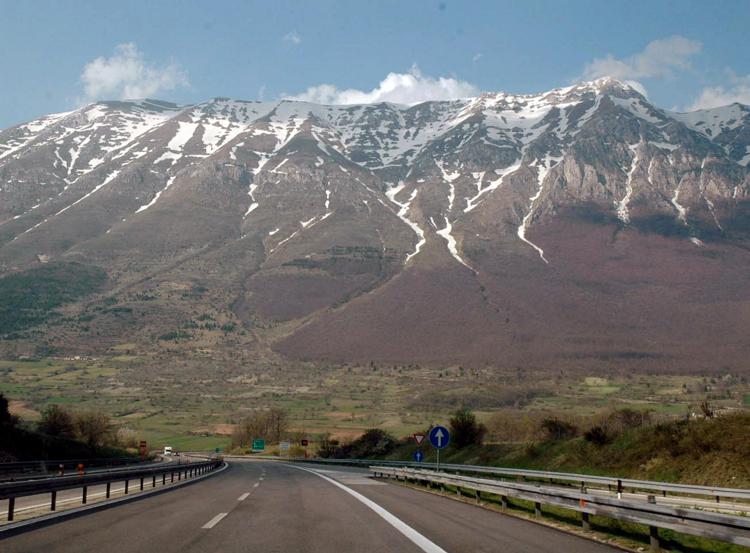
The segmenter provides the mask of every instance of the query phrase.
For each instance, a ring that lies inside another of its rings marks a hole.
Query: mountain
[[[187,107],[154,100],[99,102],[68,113],[55,114],[0,132],[0,275],[29,271],[44,263],[74,263],[107,271],[107,289],[65,307],[60,320],[3,339],[3,351],[20,353],[41,343],[60,352],[100,352],[123,346],[157,354],[170,347],[232,363],[240,358],[570,368],[688,370],[744,368],[750,346],[746,336],[750,313],[750,106],[737,105],[679,114],[659,109],[629,85],[606,78],[534,95],[487,93],[478,97],[410,106],[390,104],[327,106],[296,101],[252,102],[220,98]]]

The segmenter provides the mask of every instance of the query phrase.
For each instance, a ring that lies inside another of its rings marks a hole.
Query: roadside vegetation
[[[557,416],[515,417],[505,412],[491,416],[486,424],[479,422],[475,414],[467,409],[456,410],[450,418],[451,443],[441,454],[441,460],[447,462],[608,475],[697,484],[736,487],[750,487],[750,412],[744,411],[717,414],[708,408],[697,416],[666,419],[650,412],[627,409],[614,409],[600,415],[570,419]],[[357,439],[342,443],[325,435],[320,443],[319,455],[330,458],[379,458],[395,460],[411,460],[417,446],[411,437],[397,438],[381,429],[370,429]],[[435,461],[435,450],[428,444],[422,445],[426,461]]]
[[[138,444],[134,434],[117,429],[105,414],[95,411],[86,411],[76,412],[58,405],[50,405],[44,412],[41,419],[35,424],[25,421],[10,413],[8,399],[0,392],[0,462],[46,459],[121,457],[135,453]]]

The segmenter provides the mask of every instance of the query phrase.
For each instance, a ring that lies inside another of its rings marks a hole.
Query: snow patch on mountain
[[[410,259],[417,255],[426,241],[425,235],[423,230],[416,222],[409,219],[408,214],[411,204],[417,196],[418,190],[414,189],[408,201],[404,202],[399,202],[396,198],[397,194],[406,186],[403,182],[386,190],[386,195],[390,201],[397,205],[400,208],[396,215],[409,226],[414,231],[418,238],[418,241],[413,252],[409,253],[406,258],[405,263],[408,263]]]

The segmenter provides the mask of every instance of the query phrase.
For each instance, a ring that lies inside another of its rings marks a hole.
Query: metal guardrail
[[[79,463],[83,463],[89,468],[99,468],[118,467],[144,463],[138,457],[117,457],[115,458],[46,460],[19,461],[0,463],[0,475],[11,475],[16,476],[20,475],[56,473],[62,464],[64,470],[72,470],[76,468]]]
[[[155,467],[167,464],[173,461],[160,459],[153,461],[140,461],[117,465],[104,465],[80,461],[67,461],[61,469],[59,464],[46,472],[33,472],[13,473],[0,476],[0,485],[16,481],[43,480],[68,476],[76,474],[79,464],[84,465],[86,473],[113,473],[127,471],[136,468],[146,468]]]
[[[590,484],[604,486],[621,492],[627,489],[634,491],[659,492],[666,497],[667,493],[715,498],[718,503],[722,497],[750,501],[750,489],[702,486],[630,479],[570,473],[471,465],[440,463],[440,470],[460,473],[483,474],[518,477],[523,480],[542,480],[550,482],[576,483],[581,489]],[[389,461],[358,459],[310,459],[297,461],[359,466],[369,466],[373,465],[397,467],[424,468],[436,469],[435,463],[419,463],[404,461]]]
[[[76,475],[38,480],[34,479],[0,483],[0,499],[8,499],[7,521],[11,522],[14,518],[15,498],[50,493],[50,510],[55,512],[58,491],[82,488],[81,503],[86,505],[88,488],[93,485],[106,484],[105,498],[110,499],[112,482],[125,482],[124,493],[128,493],[130,480],[140,480],[140,490],[144,490],[144,482],[149,476],[152,480],[152,487],[156,487],[157,478],[161,477],[163,486],[167,482],[167,475],[173,483],[176,477],[178,481],[210,472],[220,467],[224,462],[216,459],[194,463],[180,464],[170,463],[155,467],[141,468],[111,472],[100,472],[84,475]]]
[[[481,500],[481,493],[488,493],[498,496],[503,507],[507,509],[509,497],[533,502],[536,516],[542,517],[542,505],[550,505],[580,512],[584,529],[590,529],[589,517],[593,515],[646,525],[649,529],[651,548],[656,551],[660,547],[658,529],[668,529],[676,532],[718,540],[750,547],[750,518],[691,509],[670,507],[647,502],[617,499],[613,497],[603,497],[575,491],[524,483],[516,483],[424,470],[386,466],[371,466],[370,471],[377,477],[390,477],[441,486],[454,486],[460,495],[462,488],[474,490],[477,501]]]

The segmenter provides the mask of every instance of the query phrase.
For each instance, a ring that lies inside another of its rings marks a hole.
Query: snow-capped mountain
[[[745,351],[736,324],[750,322],[736,299],[744,297],[750,217],[750,108],[742,105],[677,114],[655,107],[633,88],[607,78],[533,95],[489,93],[473,98],[408,106],[391,104],[325,106],[296,101],[254,102],[220,99],[183,107],[155,100],[100,102],[69,113],[55,114],[0,132],[0,272],[18,271],[41,261],[75,261],[106,267],[115,290],[158,290],[168,282],[191,283],[216,292],[213,299],[248,325],[285,322],[283,334],[255,338],[286,354],[306,358],[508,362],[541,362],[579,354],[583,342],[586,360],[619,351],[625,359],[683,359],[702,325],[688,326],[683,317],[725,318],[719,333]]]

